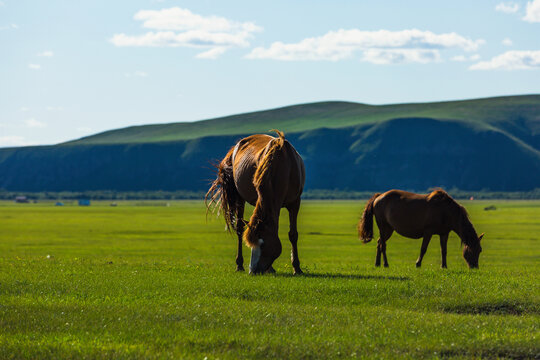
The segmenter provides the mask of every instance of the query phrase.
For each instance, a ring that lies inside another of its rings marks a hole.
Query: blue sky
[[[375,104],[448,100],[505,95],[540,93],[540,1],[388,1],[314,0],[280,1],[140,0],[120,1],[0,0],[0,147],[39,144],[54,144],[105,130],[133,125],[197,120],[300,103],[327,100],[343,100]]]

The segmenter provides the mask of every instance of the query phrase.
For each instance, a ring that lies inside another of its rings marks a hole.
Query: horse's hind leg
[[[384,267],[389,267],[388,260],[387,262],[386,247],[386,242],[388,239],[387,237],[382,243],[382,247],[381,249],[383,257],[384,263]]]
[[[377,254],[375,266],[380,266],[381,260],[381,253],[384,261],[384,268],[389,266],[387,259],[386,252],[386,241],[389,239],[393,232],[393,229],[388,225],[384,224],[378,224],[380,233],[380,237],[377,242]]]
[[[294,274],[301,274],[303,273],[300,267],[300,263],[298,255],[297,243],[298,239],[297,222],[297,218],[300,206],[300,198],[292,204],[287,207],[289,214],[290,229],[289,234],[289,238],[292,247],[291,252],[291,260],[294,272]]]
[[[236,257],[237,271],[244,271],[243,262],[244,262],[243,258],[242,249],[243,251],[242,244],[242,238],[244,230],[245,224],[245,220],[243,219],[244,209],[245,203],[243,202],[237,206],[235,214],[236,227],[236,231],[238,240],[237,245],[237,255]]]
[[[440,235],[441,256],[441,267],[443,268],[447,268],[447,261],[446,263],[447,255],[447,243],[449,234],[447,232],[446,234]]]
[[[424,256],[427,250],[429,243],[431,239],[432,236],[433,235],[428,233],[424,235],[420,253],[419,257],[416,262],[416,266],[417,268],[421,267],[421,264]]]

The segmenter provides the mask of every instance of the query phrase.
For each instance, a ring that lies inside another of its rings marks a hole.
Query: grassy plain
[[[282,216],[280,233],[285,250],[274,266],[278,274],[253,277],[234,271],[235,239],[223,231],[223,220],[210,219],[206,222],[202,203],[193,201],[171,202],[141,202],[133,201],[110,207],[108,202],[96,203],[89,207],[53,207],[52,203],[24,204],[0,203],[0,358],[196,358],[200,359],[275,358],[540,358],[540,201],[506,201],[464,202],[478,231],[486,233],[478,271],[469,271],[461,257],[459,241],[454,233],[449,240],[448,270],[440,269],[438,238],[434,238],[420,270],[414,267],[421,240],[404,239],[394,233],[388,244],[389,269],[374,268],[375,243],[362,244],[356,239],[355,226],[364,201],[305,201],[301,210],[299,222],[299,253],[305,277],[291,276],[286,216]],[[494,204],[498,210],[484,212],[483,207]],[[249,251],[244,248],[244,258],[249,262]]]

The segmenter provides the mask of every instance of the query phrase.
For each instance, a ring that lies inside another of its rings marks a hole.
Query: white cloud
[[[522,19],[528,22],[540,22],[540,0],[532,0],[534,1],[527,2],[526,14],[524,18]]]
[[[220,32],[243,31],[253,32],[263,30],[251,22],[242,23],[229,20],[223,17],[213,16],[204,17],[193,13],[189,10],[176,7],[159,10],[142,10],[135,14],[134,19],[142,21],[145,28],[160,30],[168,30],[185,31],[194,30],[212,32]]]
[[[466,56],[462,55],[458,55],[456,56],[455,56],[450,59],[451,61],[462,62],[467,61],[467,60]]]
[[[226,47],[216,47],[202,53],[197,54],[195,58],[206,59],[215,59],[217,58],[226,51]]]
[[[0,6],[4,6],[6,4],[2,1],[0,1]]]
[[[460,62],[467,61],[467,57],[464,55],[457,55],[453,57],[449,60],[454,61],[458,61]]]
[[[0,147],[4,147],[21,146],[30,145],[30,144],[24,137],[20,136],[13,135],[10,135],[6,136],[0,136]]]
[[[119,46],[152,47],[199,47],[203,48],[222,47],[245,47],[250,44],[247,40],[248,36],[228,33],[214,33],[203,31],[194,30],[189,32],[177,33],[171,31],[151,32],[138,36],[131,36],[124,34],[115,34],[111,40],[114,45]]]
[[[0,30],[15,30],[19,28],[20,27],[16,24],[12,23],[7,25],[1,26],[0,25]]]
[[[30,110],[28,107],[21,107],[20,110],[22,112],[26,112]]]
[[[44,51],[39,53],[38,52],[37,56],[42,57],[53,57],[54,55],[53,51]]]
[[[506,46],[512,46],[513,44],[512,40],[509,38],[505,38],[502,40],[502,44]]]
[[[62,111],[63,109],[63,107],[59,106],[47,106],[46,110],[49,111]]]
[[[441,60],[439,50],[450,48],[457,48],[467,51],[475,51],[485,41],[481,40],[471,40],[455,33],[436,34],[432,32],[415,29],[396,31],[383,30],[373,31],[363,31],[356,29],[347,30],[341,29],[337,31],[331,31],[320,37],[307,38],[297,43],[286,44],[281,42],[275,42],[268,48],[258,47],[252,50],[246,57],[250,59],[271,59],[291,61],[298,60],[327,60],[334,61],[353,57],[356,52],[363,52],[362,60],[382,64],[401,62],[418,62],[422,63]]]
[[[495,10],[501,12],[509,14],[512,13],[516,13],[519,9],[519,4],[512,2],[503,2],[496,5]]]
[[[362,60],[371,63],[384,65],[388,64],[409,63],[415,62],[416,63],[427,63],[436,61],[440,61],[440,54],[438,50],[412,49],[368,49],[363,52]]]
[[[253,37],[253,33],[263,29],[251,22],[236,22],[219,16],[203,16],[193,13],[189,10],[176,7],[158,10],[141,10],[134,15],[135,20],[143,21],[143,27],[152,30],[141,35],[127,35],[123,33],[115,34],[110,40],[115,46],[162,47],[187,47],[208,49],[196,56],[199,58],[215,58],[222,54],[228,49],[234,47],[249,47],[249,40]]]
[[[32,118],[24,121],[26,127],[29,128],[45,128],[46,126],[46,124],[37,120],[33,118]]]
[[[33,70],[39,70],[41,69],[41,65],[39,64],[34,64],[30,63],[29,65],[28,63],[28,67]]]
[[[455,56],[450,59],[451,61],[460,62],[471,61],[475,61],[480,59],[480,55],[476,54],[475,54],[468,57],[464,55],[459,55]]]
[[[508,51],[500,55],[494,57],[490,60],[481,62],[474,64],[469,67],[470,70],[493,70],[497,69],[506,70],[512,70],[529,69],[540,68],[540,51]]]
[[[147,73],[143,71],[136,71],[132,73],[125,73],[124,75],[129,78],[134,77],[147,77],[149,76],[148,73]]]

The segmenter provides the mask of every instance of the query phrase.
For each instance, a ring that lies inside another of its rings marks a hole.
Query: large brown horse
[[[377,246],[376,266],[380,266],[381,252],[384,259],[384,266],[389,267],[386,255],[386,242],[395,231],[405,237],[418,239],[423,237],[420,254],[415,266],[420,267],[432,235],[440,235],[440,241],[442,262],[441,266],[446,269],[447,242],[450,231],[454,231],[461,239],[463,246],[463,256],[470,268],[478,268],[479,255],[482,250],[480,242],[484,234],[478,236],[470,221],[466,210],[454,200],[443,190],[436,190],[429,194],[425,195],[416,194],[399,190],[391,190],[385,193],[373,195],[368,201],[358,225],[359,238],[367,243],[373,239],[373,216],[374,214],[380,233]]]
[[[241,140],[231,148],[218,166],[217,177],[205,197],[208,209],[214,205],[222,210],[228,230],[236,230],[238,240],[236,263],[238,271],[243,271],[242,239],[251,249],[250,273],[273,272],[272,263],[280,256],[282,248],[278,233],[280,208],[284,207],[288,209],[290,224],[289,239],[292,245],[291,259],[295,274],[301,273],[297,247],[298,234],[297,229],[297,219],[305,178],[305,172],[303,160],[291,144],[286,140],[282,132],[276,130],[277,138],[261,134],[250,136]],[[248,224],[243,218],[244,207],[246,201],[255,207]]]

